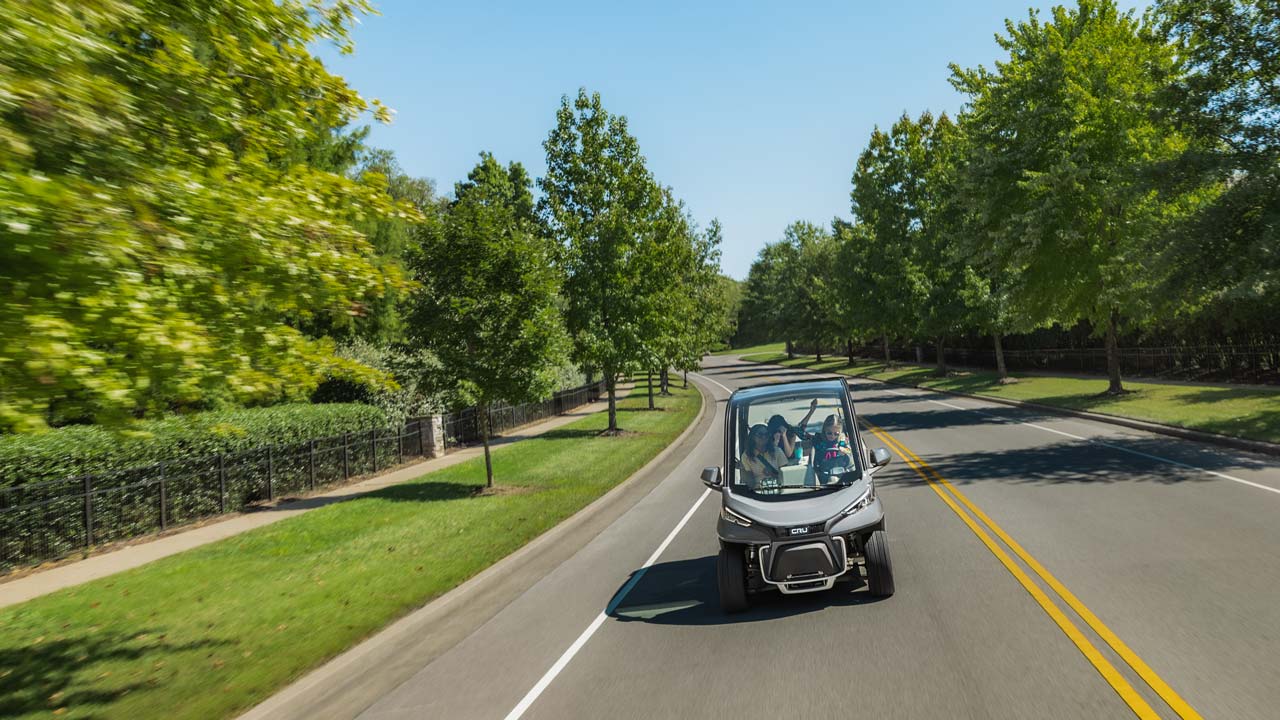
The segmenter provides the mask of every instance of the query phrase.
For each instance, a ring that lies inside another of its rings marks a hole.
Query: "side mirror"
[[[701,480],[708,488],[715,489],[720,489],[722,485],[721,474],[721,468],[714,466],[709,467],[705,467],[701,474]]]
[[[874,449],[871,454],[872,456],[872,464],[874,469],[878,469],[887,465],[891,461],[891,456],[887,450],[883,447]]]

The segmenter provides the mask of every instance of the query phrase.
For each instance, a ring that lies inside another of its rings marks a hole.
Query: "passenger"
[[[808,412],[796,426],[789,425],[783,416],[779,414],[771,417],[768,423],[768,427],[771,440],[782,452],[790,463],[797,463],[801,460],[800,443],[805,428],[817,408],[818,401],[815,397],[811,402]]]
[[[824,421],[821,434],[813,440],[815,465],[822,465],[828,467],[839,465],[848,466],[849,461],[841,459],[842,454],[852,460],[853,452],[847,437],[842,431],[842,421],[839,415],[831,414]]]
[[[772,443],[767,425],[757,424],[751,428],[748,435],[746,451],[741,456],[740,465],[744,474],[743,481],[748,487],[777,487],[780,483],[780,469],[787,461],[781,449]]]

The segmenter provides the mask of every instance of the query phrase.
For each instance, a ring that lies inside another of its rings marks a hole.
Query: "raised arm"
[[[818,406],[818,398],[812,399],[808,413],[804,416],[797,426],[802,433],[807,426],[809,421],[815,412]]]

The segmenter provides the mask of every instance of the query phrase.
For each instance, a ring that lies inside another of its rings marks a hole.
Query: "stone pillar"
[[[445,448],[444,425],[443,416],[439,414],[433,414],[424,419],[427,423],[429,430],[427,436],[427,440],[425,454],[428,458],[439,458],[445,456]]]

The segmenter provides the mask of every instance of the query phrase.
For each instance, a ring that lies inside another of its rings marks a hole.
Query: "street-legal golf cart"
[[[773,589],[789,594],[829,590],[839,581],[863,579],[873,596],[892,596],[894,584],[881,504],[872,475],[890,461],[889,453],[881,447],[868,452],[858,431],[857,420],[845,381],[837,379],[759,386],[735,391],[726,404],[724,466],[703,469],[702,482],[722,495],[717,530],[720,542],[717,570],[721,607],[728,612],[745,610],[752,594]]]

